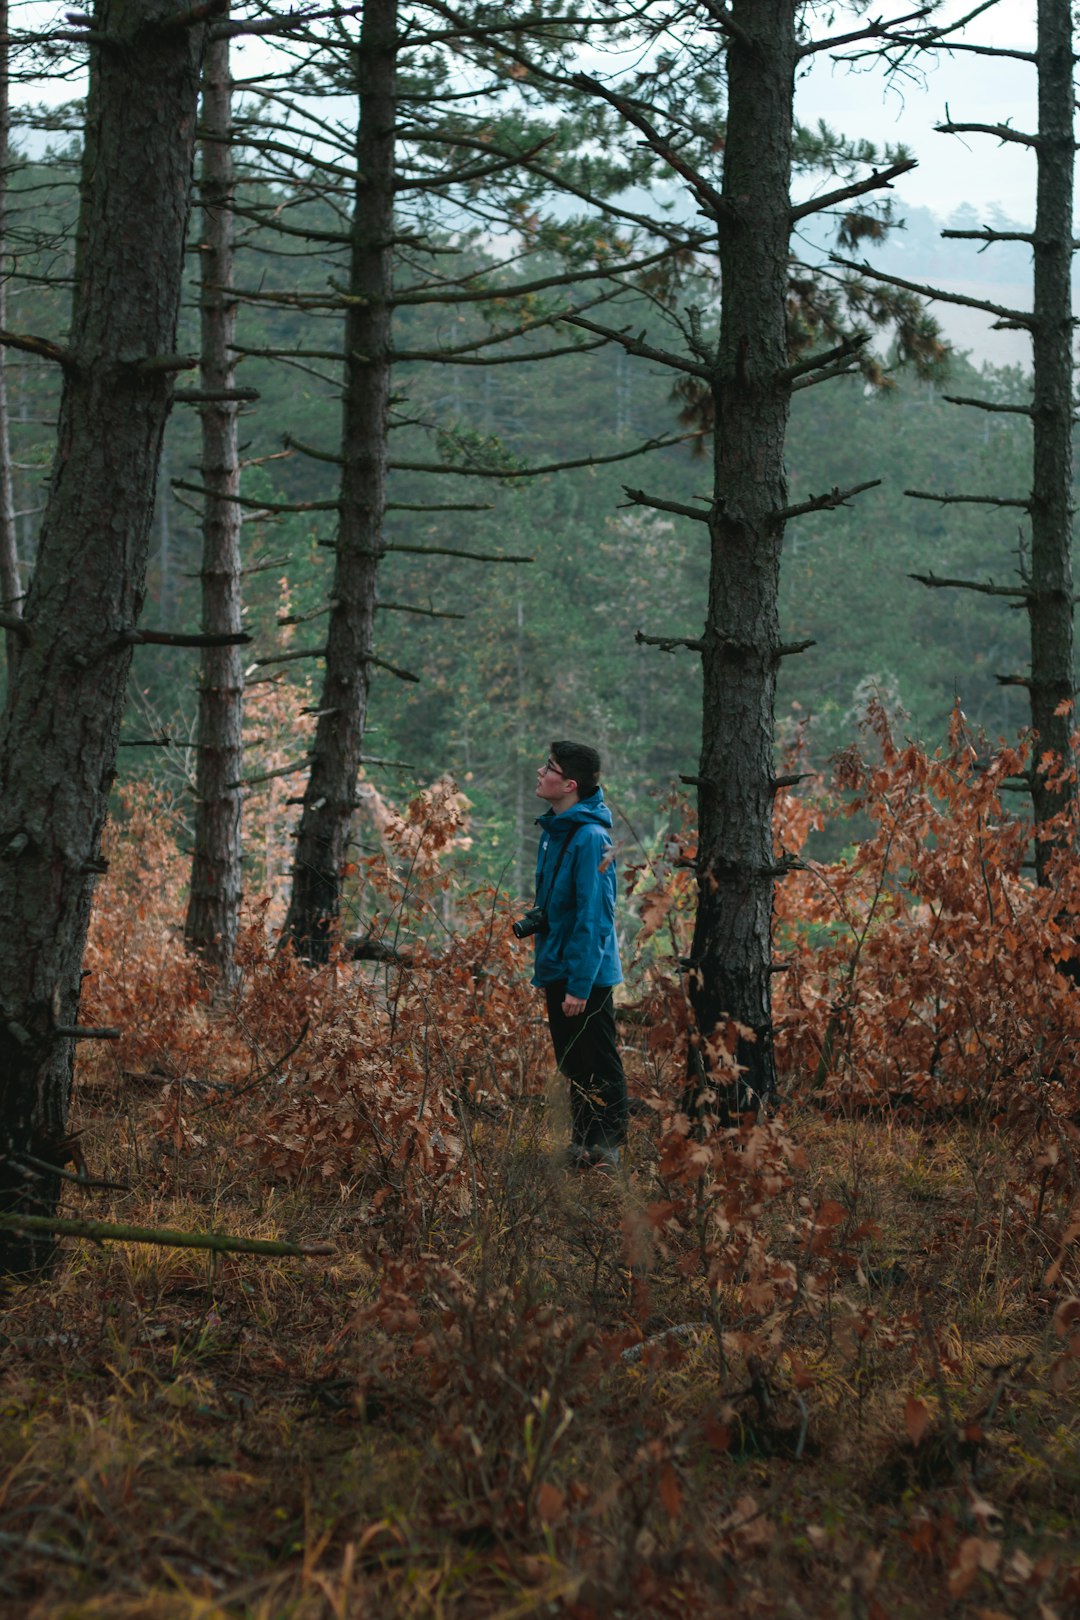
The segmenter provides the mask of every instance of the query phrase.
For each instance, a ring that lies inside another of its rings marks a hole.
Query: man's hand
[[[584,1012],[586,1005],[586,999],[572,996],[568,994],[564,997],[562,1004],[562,1011],[566,1017],[575,1017]]]

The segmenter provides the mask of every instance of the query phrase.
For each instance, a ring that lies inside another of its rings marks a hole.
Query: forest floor
[[[389,1201],[332,1176],[275,1187],[250,1168],[243,1142],[263,1108],[260,1097],[206,1114],[198,1136],[170,1145],[156,1102],[131,1089],[83,1093],[75,1119],[93,1175],[131,1182],[132,1192],[64,1200],[73,1214],[333,1244],[331,1256],[285,1260],[65,1239],[53,1277],[9,1290],[0,1307],[0,1613],[30,1620],[426,1617],[830,1616],[877,1620],[933,1615],[1064,1620],[1080,1615],[1080,1409],[1062,1348],[1076,1317],[1047,1275],[1073,1236],[1025,1196],[1016,1147],[1000,1125],[789,1113],[786,1127],[801,1150],[795,1184],[760,1218],[780,1259],[803,1243],[798,1213],[812,1207],[845,1256],[810,1310],[769,1315],[769,1352],[747,1331],[739,1275],[709,1291],[690,1240],[650,1243],[663,1226],[656,1114],[637,1112],[622,1174],[570,1173],[559,1162],[565,1123],[559,1086],[537,1075],[536,1096],[471,1114],[472,1172],[456,1202],[433,1187],[406,1242]]]

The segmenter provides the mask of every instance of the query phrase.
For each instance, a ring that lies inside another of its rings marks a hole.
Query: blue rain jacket
[[[612,819],[600,788],[560,815],[549,809],[536,820],[541,832],[537,861],[536,896],[546,907],[549,929],[535,938],[534,986],[566,980],[568,994],[585,1000],[595,986],[608,987],[623,981],[614,923],[617,882],[614,861],[603,873],[598,869],[605,854],[610,850]],[[560,850],[572,836],[572,841],[551,884]]]

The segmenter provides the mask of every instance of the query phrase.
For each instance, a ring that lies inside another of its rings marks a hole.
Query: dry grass
[[[262,1186],[234,1144],[258,1125],[259,1098],[210,1114],[203,1143],[178,1149],[155,1135],[152,1104],[126,1094],[83,1104],[88,1160],[99,1175],[140,1168],[134,1191],[92,1204],[96,1216],[336,1242],[332,1262],[267,1260],[68,1242],[52,1281],[12,1290],[0,1311],[0,1611],[37,1620],[405,1617],[683,1615],[1061,1617],[1080,1613],[1080,1427],[1074,1390],[1054,1388],[1055,1314],[1067,1278],[1045,1285],[1067,1214],[1061,1200],[1034,1197],[1024,1155],[988,1125],[829,1121],[810,1113],[793,1122],[807,1166],[763,1218],[777,1256],[796,1252],[798,1199],[841,1206],[835,1248],[843,1259],[818,1309],[789,1319],[765,1374],[728,1342],[723,1366],[690,1244],[650,1252],[649,1210],[656,1198],[656,1123],[635,1119],[628,1174],[614,1183],[562,1171],[557,1095],[473,1118],[470,1148],[483,1173],[464,1211],[435,1204],[409,1251],[394,1219],[372,1214],[370,1185]],[[737,1328],[747,1309],[738,1278],[719,1290],[721,1322]],[[373,1309],[396,1275],[402,1319]]]

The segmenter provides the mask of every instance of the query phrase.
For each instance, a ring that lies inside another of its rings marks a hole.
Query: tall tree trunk
[[[112,781],[134,629],[142,602],[161,440],[170,403],[204,23],[172,25],[179,0],[98,0],[92,28],[109,43],[92,46],[72,324],[59,417],[58,443],[32,586],[27,600],[18,681],[7,698],[0,740],[0,1211],[52,1210],[60,1183],[49,1175],[27,1181],[22,1154],[61,1164],[73,1065],[83,953],[95,875],[102,870],[101,837]],[[46,1260],[50,1245],[26,1234],[1,1234],[0,1268],[26,1270]]]
[[[0,348],[0,611],[12,614],[20,613],[22,589],[18,557],[11,458],[6,361],[5,352]],[[8,40],[10,22],[8,0],[0,0],[0,330],[7,327],[7,282],[9,274],[7,231],[7,198],[10,157],[9,45]],[[20,638],[16,629],[5,631],[8,686],[15,680]]]
[[[374,637],[377,567],[383,551],[392,304],[392,262],[397,0],[371,0],[365,5],[355,67],[359,107],[356,147],[356,181],[351,229],[349,305],[345,323],[345,379],[339,521],[323,690],[299,830],[285,933],[300,954],[311,960],[325,960],[331,932],[340,912],[342,883],[366,721]]]
[[[1073,43],[1070,7],[1059,0],[1039,0],[1037,57],[1039,110],[1036,214],[1034,238],[1033,365],[1033,462],[1029,615],[1031,652],[1030,703],[1038,755],[1050,749],[1067,759],[1076,715],[1055,712],[1074,697],[1071,542],[1072,514],[1073,326],[1071,296],[1071,266],[1073,245],[1074,139]],[[1033,808],[1037,827],[1077,798],[1077,785],[1072,781],[1053,788],[1036,768],[1032,777]],[[1046,883],[1054,842],[1035,839],[1037,881]]]
[[[773,881],[773,711],[779,647],[778,592],[785,502],[784,447],[790,400],[786,328],[793,86],[795,61],[794,0],[733,0],[734,27],[728,50],[728,105],[722,196],[730,209],[719,229],[722,301],[717,363],[712,385],[716,423],[708,614],[703,640],[703,725],[698,788],[699,814],[698,899],[690,982],[702,1071],[720,1084],[724,1103],[733,1100],[730,1073],[717,1068],[711,1047],[730,1018],[745,1027],[735,1046],[735,1059],[744,1069],[738,1102],[770,1094],[774,1085],[770,975]]]
[[[244,656],[240,646],[204,648],[201,665],[197,736],[195,841],[184,939],[189,948],[200,953],[226,986],[232,981],[242,883],[241,798]],[[230,290],[234,283],[234,162],[230,143],[232,94],[228,40],[215,40],[208,45],[203,79],[201,196],[203,223],[201,246],[201,376],[206,393],[227,396],[235,387],[233,352],[237,306]],[[221,396],[202,403],[202,481],[206,489],[203,524],[202,629],[206,633],[242,631],[241,510],[236,501],[240,482],[236,402]]]

